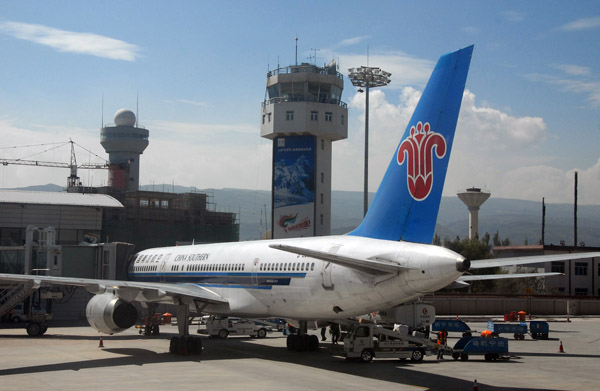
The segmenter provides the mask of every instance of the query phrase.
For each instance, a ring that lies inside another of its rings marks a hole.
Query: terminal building
[[[343,88],[343,75],[337,71],[337,64],[334,61],[323,67],[305,63],[276,69],[268,72],[265,99],[262,104],[261,117],[261,136],[273,141],[272,216],[272,238],[281,238],[329,235],[331,230],[331,176],[332,142],[347,138],[348,130],[347,120],[348,114],[347,105],[341,100]]]

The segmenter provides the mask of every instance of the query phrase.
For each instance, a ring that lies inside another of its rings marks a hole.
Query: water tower
[[[468,207],[469,213],[469,239],[474,239],[478,234],[478,213],[480,206],[491,196],[490,192],[485,190],[483,191],[479,188],[472,187],[463,191],[459,191],[457,195],[462,202]]]
[[[140,156],[149,144],[149,130],[138,127],[135,114],[130,109],[120,109],[115,113],[114,120],[114,126],[105,126],[100,130],[101,144],[109,155],[109,163],[108,186],[122,190],[133,191],[137,191],[139,187],[139,164]]]
[[[336,62],[332,62],[322,67],[306,63],[275,69],[267,73],[267,89],[261,112],[261,136],[273,141],[272,218],[272,238],[276,238],[330,235],[331,198],[331,176],[332,142],[347,138],[347,105],[341,101],[343,86],[343,76],[338,72]]]

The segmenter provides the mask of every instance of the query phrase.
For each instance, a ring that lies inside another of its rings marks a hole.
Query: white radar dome
[[[128,109],[120,109],[115,113],[114,118],[114,122],[116,126],[135,126],[136,122],[136,117],[134,113],[130,110]]]

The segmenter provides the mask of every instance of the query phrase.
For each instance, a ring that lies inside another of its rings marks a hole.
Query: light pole
[[[366,215],[368,208],[368,146],[369,124],[369,89],[375,87],[387,86],[391,81],[390,77],[391,73],[382,70],[376,67],[368,67],[362,66],[358,68],[349,68],[348,70],[351,83],[355,86],[359,87],[359,92],[362,92],[360,87],[364,87],[366,95],[365,120],[365,134],[364,179],[364,215]]]

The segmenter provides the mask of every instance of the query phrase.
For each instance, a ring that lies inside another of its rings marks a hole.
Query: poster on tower
[[[273,238],[284,238],[314,236],[315,188],[316,150],[315,152],[316,136],[288,136],[275,138],[273,146]]]

